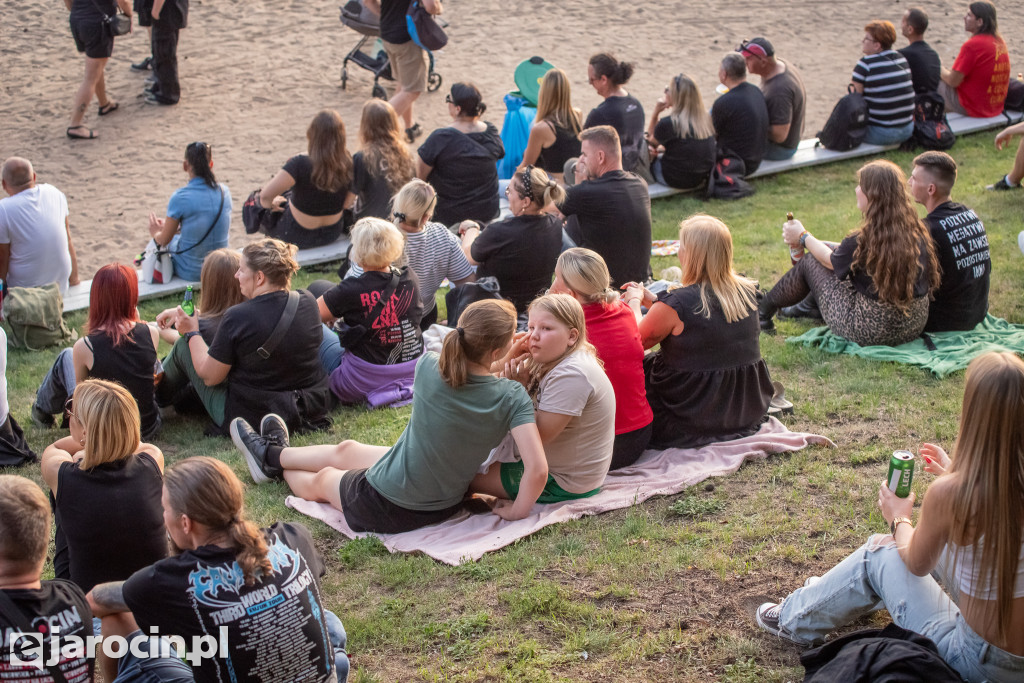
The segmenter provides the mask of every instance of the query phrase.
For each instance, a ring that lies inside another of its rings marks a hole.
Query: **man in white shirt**
[[[64,194],[48,183],[36,185],[36,175],[29,160],[12,156],[4,162],[0,174],[3,190],[10,196],[0,200],[0,276],[9,286],[34,287],[56,282],[64,296],[69,285],[79,284],[76,253],[70,235],[68,205]]]

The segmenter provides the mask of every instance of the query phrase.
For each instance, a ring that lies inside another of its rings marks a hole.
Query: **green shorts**
[[[558,485],[553,477],[549,475],[547,482],[537,502],[544,504],[554,503],[569,500],[585,498],[595,495],[600,491],[600,487],[584,493],[572,493],[565,490]],[[510,499],[514,500],[518,493],[521,480],[525,469],[522,460],[510,463],[500,463],[500,477],[502,485]]]

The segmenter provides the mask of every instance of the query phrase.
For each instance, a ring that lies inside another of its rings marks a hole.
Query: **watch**
[[[202,334],[198,331],[190,331],[183,335],[187,346],[190,341],[192,337]]]
[[[897,526],[901,523],[905,523],[912,526],[912,522],[910,518],[901,516],[894,518],[890,526],[890,530],[892,535],[894,536],[896,531]]]

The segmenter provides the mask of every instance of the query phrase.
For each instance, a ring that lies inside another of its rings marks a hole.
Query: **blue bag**
[[[497,162],[497,167],[499,179],[509,179],[521,162],[526,148],[531,127],[537,113],[537,109],[529,104],[525,98],[516,94],[510,93],[504,96],[504,102],[507,110],[504,121],[501,136],[505,151],[505,156]]]
[[[420,0],[414,0],[410,5],[406,15],[406,23],[408,32],[413,42],[424,50],[433,51],[442,49],[448,43],[448,37],[442,28],[435,22],[433,18],[422,6]]]

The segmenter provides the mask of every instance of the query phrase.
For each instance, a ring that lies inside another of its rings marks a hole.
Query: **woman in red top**
[[[646,397],[643,367],[644,350],[634,314],[619,298],[619,294],[611,289],[609,271],[602,257],[591,249],[573,248],[562,253],[557,262],[551,292],[570,294],[581,303],[584,311],[588,339],[595,347],[613,388],[616,401],[615,424],[615,439],[610,470],[616,470],[633,464],[647,447],[651,434],[653,414]]]

